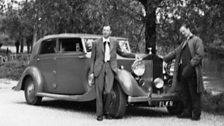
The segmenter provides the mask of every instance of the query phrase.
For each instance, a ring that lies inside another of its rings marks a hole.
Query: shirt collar
[[[109,38],[104,38],[103,36],[103,42],[107,42],[105,41],[110,42],[110,38],[108,37]]]
[[[190,40],[193,36],[193,34],[192,34],[188,36],[187,39],[188,40]]]

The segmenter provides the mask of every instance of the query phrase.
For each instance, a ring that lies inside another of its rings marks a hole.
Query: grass
[[[203,111],[215,114],[224,115],[224,93],[216,94],[218,95],[213,95],[209,92],[205,92],[204,94],[203,92],[202,99],[202,109]]]
[[[0,78],[6,78],[14,80],[19,80],[19,79],[21,75],[25,69],[27,65],[26,65],[27,63],[25,61],[15,60],[14,61],[10,61],[3,64],[1,64],[0,69]]]

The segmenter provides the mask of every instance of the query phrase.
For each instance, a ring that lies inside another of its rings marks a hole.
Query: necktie
[[[182,64],[182,54],[183,50],[187,44],[190,38],[191,40],[192,36],[191,36],[187,38],[184,42],[182,46],[181,55],[180,64]]]
[[[188,42],[193,36],[189,36],[184,42],[182,48],[183,49],[186,45]]]
[[[107,62],[110,60],[110,51],[109,42],[107,40],[105,43],[105,54],[104,61]]]

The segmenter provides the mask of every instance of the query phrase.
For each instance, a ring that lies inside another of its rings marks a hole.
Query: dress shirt
[[[110,46],[109,48],[110,39],[108,38],[104,38],[103,36],[103,40],[105,47],[104,61],[106,62],[110,61]]]

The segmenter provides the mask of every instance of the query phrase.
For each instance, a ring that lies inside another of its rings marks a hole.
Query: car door
[[[57,65],[56,63],[57,69],[57,74],[56,78],[57,84],[58,85],[57,92],[61,94],[81,94],[85,93],[85,89],[83,84],[85,80],[86,75],[86,71],[85,67],[87,66],[86,64],[88,59],[84,56],[86,55],[83,51],[83,47],[82,42],[80,38],[60,38],[59,41],[60,55],[57,56]]]
[[[49,39],[42,41],[40,47],[39,53],[36,59],[37,66],[42,74],[44,79],[44,92],[48,92],[51,93],[55,92],[57,87],[56,86],[56,53],[56,39]]]

